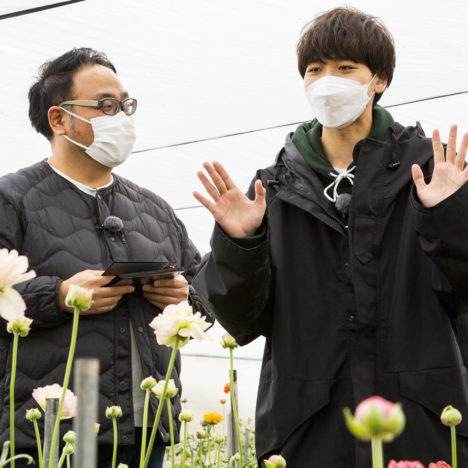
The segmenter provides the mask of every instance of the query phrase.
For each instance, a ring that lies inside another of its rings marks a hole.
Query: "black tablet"
[[[103,276],[114,276],[116,277],[105,286],[111,286],[113,285],[122,279],[137,279],[148,278],[152,280],[160,278],[165,278],[174,276],[175,274],[183,272],[183,268],[179,267],[173,262],[114,262],[103,272]]]

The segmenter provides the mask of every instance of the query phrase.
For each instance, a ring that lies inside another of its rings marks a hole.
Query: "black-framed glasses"
[[[59,104],[59,106],[66,105],[75,105],[88,107],[92,107],[101,109],[104,114],[109,115],[115,115],[121,110],[128,116],[134,114],[137,108],[137,99],[132,98],[128,98],[121,101],[115,98],[110,97],[97,100],[77,100],[65,101]]]

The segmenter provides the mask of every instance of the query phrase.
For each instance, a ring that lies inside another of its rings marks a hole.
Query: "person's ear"
[[[374,90],[376,94],[380,94],[384,92],[387,86],[388,81],[386,78],[382,78],[377,75],[376,74],[374,81]]]
[[[65,128],[65,124],[68,117],[64,111],[58,106],[51,106],[48,111],[48,119],[50,127],[54,135],[63,135],[66,133]]]

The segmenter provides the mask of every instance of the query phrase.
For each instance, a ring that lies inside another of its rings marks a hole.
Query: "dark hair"
[[[116,73],[116,69],[104,53],[88,48],[74,48],[59,57],[46,62],[39,68],[38,76],[35,82],[31,87],[28,94],[29,102],[29,116],[32,126],[49,140],[51,140],[53,133],[50,127],[47,114],[50,107],[58,104],[63,101],[72,99],[72,87],[74,74],[83,67],[90,65],[102,65],[110,69]]]
[[[336,59],[345,59],[364,64],[375,74],[382,78],[387,79],[387,87],[391,83],[395,66],[395,51],[393,37],[380,19],[350,7],[342,7],[328,11],[317,16],[303,28],[297,47],[298,65],[299,72],[303,78],[307,67],[310,63]],[[381,93],[375,95],[374,104],[380,99]]]

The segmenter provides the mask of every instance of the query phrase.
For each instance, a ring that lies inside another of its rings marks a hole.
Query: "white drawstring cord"
[[[354,174],[352,174],[356,166],[354,166],[349,169],[345,169],[342,173],[336,174],[330,171],[329,175],[335,178],[335,180],[325,188],[323,192],[325,197],[330,201],[334,203],[336,202],[338,195],[337,190],[339,185],[343,179],[347,179],[352,186],[353,184]],[[333,186],[333,198],[327,193]]]

